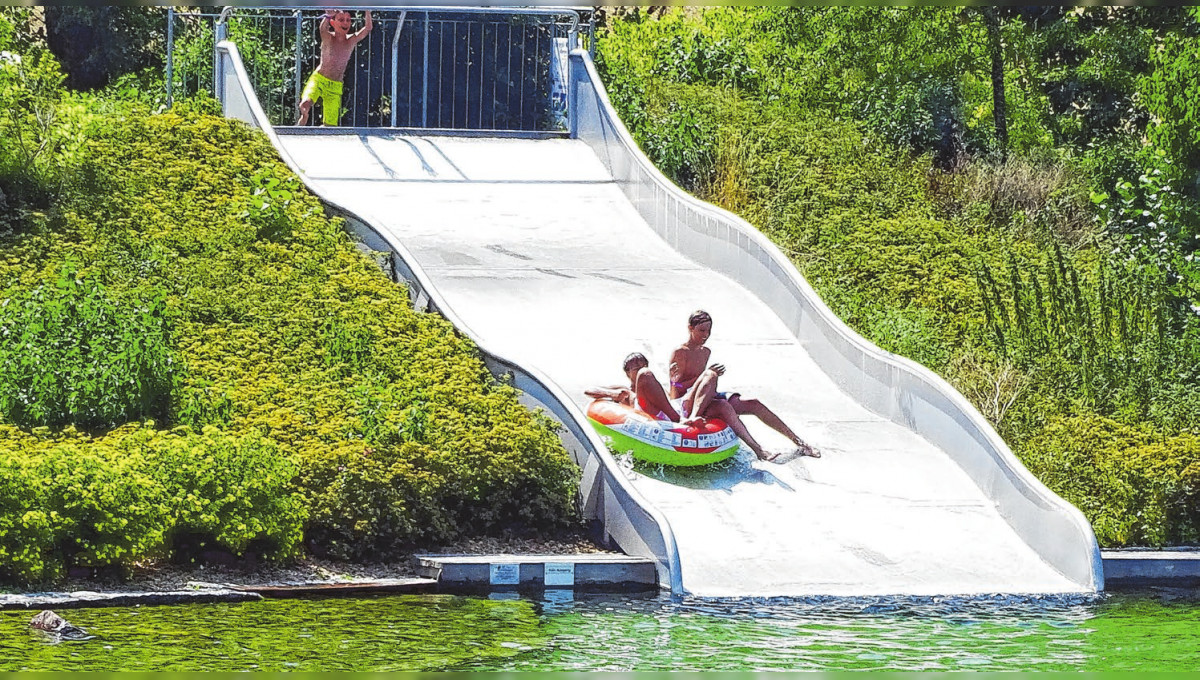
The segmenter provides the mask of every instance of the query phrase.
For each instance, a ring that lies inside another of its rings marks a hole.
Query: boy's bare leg
[[[758,418],[765,424],[788,438],[800,451],[804,455],[808,455],[812,457],[820,457],[820,453],[805,442],[783,422],[781,418],[758,399],[746,399],[734,394],[730,399],[730,404],[734,411],[740,415],[752,415]]]
[[[666,415],[674,422],[679,422],[680,416],[671,403],[661,384],[650,368],[642,368],[636,376],[635,389],[641,400],[653,411],[651,415],[661,412]]]
[[[305,99],[300,102],[299,107],[300,115],[295,125],[299,126],[307,125],[313,104],[313,100]]]
[[[684,399],[684,405],[691,418],[707,417],[707,412],[715,402],[720,401],[716,397],[716,392],[718,376],[711,371],[706,370],[700,376],[690,391],[690,395]]]
[[[760,460],[771,461],[778,457],[778,453],[765,451],[749,432],[740,417],[729,403],[725,400],[714,400],[708,412],[708,416],[721,418],[731,427],[738,436],[755,454]]]

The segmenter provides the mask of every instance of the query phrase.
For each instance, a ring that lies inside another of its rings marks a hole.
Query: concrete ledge
[[[258,601],[263,597],[255,592],[248,592],[229,589],[203,589],[205,590],[129,593],[104,593],[88,591],[62,593],[0,594],[0,610],[68,609],[90,607],[125,607],[149,605],[165,605],[199,603]]]
[[[657,590],[659,586],[654,560],[646,558],[612,554],[575,554],[567,555],[416,555],[417,571],[422,576],[437,579],[439,590],[495,590],[561,588],[600,591]]]
[[[1184,549],[1149,550],[1139,549],[1102,551],[1106,589],[1117,590],[1150,586],[1168,586],[1187,587],[1200,585],[1200,549]]]
[[[357,581],[338,583],[309,583],[260,586],[229,586],[234,590],[241,592],[256,593],[264,598],[275,599],[307,598],[314,597],[337,597],[372,594],[427,593],[436,590],[437,580],[429,578],[397,578],[368,581]]]

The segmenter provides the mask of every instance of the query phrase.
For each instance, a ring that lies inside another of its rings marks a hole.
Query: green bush
[[[0,56],[0,138],[5,142],[0,147],[0,192],[5,193],[5,212],[14,213],[25,207],[40,209],[49,206],[60,174],[56,154],[64,146],[66,134],[59,124],[59,109],[62,97],[61,86],[64,77],[52,55],[45,52],[20,53],[4,51]],[[21,225],[10,217],[0,227],[0,235]]]
[[[121,447],[127,454],[140,456],[161,481],[165,493],[164,506],[173,523],[169,534],[171,547],[177,551],[199,547],[209,542],[240,555],[252,551],[268,557],[295,556],[300,546],[306,510],[302,496],[295,491],[294,481],[299,471],[294,461],[281,453],[275,443],[254,433],[235,435],[208,426],[199,435],[185,429],[169,433],[144,429],[122,441]],[[197,546],[183,545],[186,538],[202,544]]]
[[[1200,50],[1194,36],[1174,34],[1168,36],[1161,47],[1152,53],[1155,68],[1141,80],[1140,88],[1143,101],[1154,118],[1149,130],[1156,147],[1169,154],[1176,170],[1171,180],[1180,182],[1193,199],[1200,199],[1200,89],[1195,86],[1200,70]],[[1200,11],[1193,8],[1196,17],[1200,21]]]
[[[28,469],[35,477],[46,480],[46,509],[51,518],[54,535],[54,557],[67,566],[100,567],[128,564],[162,554],[170,517],[164,511],[161,482],[150,475],[140,459],[114,455],[97,447],[81,446],[81,442],[68,440],[57,444],[37,457],[36,465]]]
[[[48,6],[43,10],[47,44],[63,64],[68,75],[67,85],[74,89],[96,89],[124,74],[136,72],[149,67],[161,67],[163,60],[162,48],[166,38],[166,14],[163,8],[138,6]]]
[[[61,573],[63,566],[198,555],[210,546],[240,554],[287,556],[304,546],[316,553],[379,559],[404,548],[468,535],[551,529],[576,520],[577,474],[550,421],[519,405],[517,391],[491,377],[474,346],[441,317],[412,310],[406,292],[355,249],[337,221],[326,219],[320,203],[298,185],[261,134],[238,123],[203,114],[204,102],[159,116],[117,110],[99,126],[92,127],[40,232],[0,239],[0,280],[9,285],[5,296],[30,302],[28,314],[65,314],[69,306],[46,303],[73,294],[134,330],[140,321],[120,315],[161,297],[156,318],[171,319],[160,336],[173,362],[167,393],[151,401],[159,428],[146,426],[66,436],[58,427],[40,435],[0,430],[0,456],[22,461],[31,480],[55,437],[63,439],[61,465],[78,456],[98,488],[77,503],[106,527],[128,522],[129,536],[81,535],[82,524],[47,524],[53,543],[39,548],[11,578],[32,579]],[[0,545],[20,555],[19,540],[39,540],[38,512],[61,512],[50,500],[14,504],[0,522]],[[108,499],[132,497],[113,475],[150,479],[147,499],[168,521],[158,524],[109,510]],[[86,274],[66,293],[44,281],[70,261],[88,262]]]
[[[8,297],[0,292],[0,420],[24,426],[61,426],[69,423],[89,427],[109,427],[126,421],[162,417],[168,412],[171,384],[175,363],[170,347],[170,333],[161,292],[142,289],[143,300],[117,300],[92,276],[82,274],[75,263],[68,260],[61,268],[56,279]]]
[[[1193,544],[1200,539],[1200,437],[1193,434],[1164,437],[1149,427],[1124,425],[1113,420],[1092,415],[1060,417],[1024,444],[1017,452],[1030,470],[1068,501],[1079,507],[1092,523],[1101,544],[1108,546],[1139,545]]]
[[[62,564],[54,559],[55,533],[52,526],[52,517],[47,506],[46,480],[31,472],[27,460],[3,454],[0,458],[0,579],[6,582],[37,582],[57,576],[61,572]]]
[[[147,425],[127,425],[96,439],[69,427],[56,431],[41,427],[30,433],[0,425],[0,558],[0,576],[11,581],[36,582],[56,577],[71,567],[119,567],[177,552],[188,554],[200,547],[223,549],[239,555],[252,552],[272,558],[297,554],[306,513],[302,495],[294,489],[295,463],[280,454],[274,444],[255,434],[235,435],[208,428],[201,435],[188,430],[162,431]]]

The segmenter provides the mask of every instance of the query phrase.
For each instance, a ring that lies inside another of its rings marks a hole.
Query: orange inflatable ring
[[[616,451],[632,451],[635,458],[654,463],[678,466],[693,466],[710,464],[734,456],[740,448],[740,441],[732,429],[721,419],[708,419],[695,426],[686,426],[679,423],[657,420],[645,412],[608,400],[591,401],[587,409],[587,416],[601,435],[610,439]]]

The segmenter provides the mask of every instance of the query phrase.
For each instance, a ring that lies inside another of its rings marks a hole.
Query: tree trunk
[[[999,7],[988,7],[983,10],[988,37],[989,49],[991,61],[991,71],[993,91],[993,104],[996,139],[1000,152],[1002,161],[1007,160],[1008,140],[1003,54],[1000,25]]]

